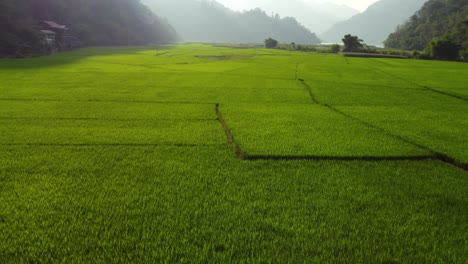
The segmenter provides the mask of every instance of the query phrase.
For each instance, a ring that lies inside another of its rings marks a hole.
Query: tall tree
[[[356,36],[352,36],[351,34],[346,34],[342,40],[342,41],[344,44],[344,52],[358,52],[363,46],[362,41],[363,43],[363,40]]]

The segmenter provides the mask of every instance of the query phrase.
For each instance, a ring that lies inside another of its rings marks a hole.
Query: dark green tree
[[[270,37],[271,38],[269,38],[264,41],[266,49],[267,48],[268,48],[272,49],[277,47],[278,45],[278,41]]]
[[[442,60],[452,60],[460,58],[460,52],[462,49],[461,45],[455,42],[449,35],[445,35],[445,36],[438,38],[433,39],[427,47],[426,52],[435,59]]]
[[[346,34],[342,40],[344,44],[344,52],[358,52],[363,46],[362,42],[364,41],[356,36],[352,36],[351,34]]]

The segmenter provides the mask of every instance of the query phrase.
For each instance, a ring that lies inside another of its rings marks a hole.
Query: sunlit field
[[[0,263],[240,263],[465,263],[468,257],[468,64],[461,63],[375,58],[350,58],[339,55],[196,45],[180,45],[154,48],[93,48],[25,60],[0,60]]]

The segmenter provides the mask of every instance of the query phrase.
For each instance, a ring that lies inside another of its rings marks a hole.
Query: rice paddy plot
[[[437,151],[461,161],[466,158],[466,101],[431,91],[423,86],[441,87],[450,93],[460,90],[466,81],[467,64],[405,60],[346,58],[336,55],[261,49],[240,49],[192,44],[164,47],[90,48],[25,60],[0,60],[0,242],[0,263],[176,263],[180,262],[253,263],[257,262],[328,263],[462,263],[467,259],[468,179],[466,171],[434,157]],[[248,158],[242,161],[233,153],[224,127]],[[313,102],[308,90],[296,77],[304,80],[320,103]],[[445,78],[436,77],[439,70]]]
[[[306,260],[319,263],[383,261],[406,262],[424,262],[433,260],[461,262],[465,254],[463,242],[466,238],[463,228],[466,222],[466,176],[455,168],[435,161],[349,162],[323,161],[240,161],[232,158],[232,153],[224,146],[200,147],[100,147],[96,146],[70,147],[29,147],[1,146],[0,153],[1,190],[0,195],[0,239],[7,243],[0,243],[0,259],[6,262],[47,262],[54,260],[103,263],[110,261],[179,262],[189,259],[194,262],[213,260],[221,262],[254,262],[259,259],[285,262]]]
[[[384,73],[380,69],[380,65],[374,61],[368,59],[356,58],[346,58],[341,56],[331,55],[320,55],[312,54],[308,56],[298,59],[299,65],[299,76],[307,81],[314,82],[324,82],[322,81],[340,82],[343,84],[360,84],[364,86],[388,86],[410,88],[420,88],[419,84],[409,83],[409,82]]]
[[[201,120],[216,120],[215,106],[211,104],[177,103],[167,103],[155,101],[132,102],[128,101],[74,101],[71,98],[70,101],[40,100],[2,100],[0,106],[0,118],[35,118],[39,119],[44,118],[55,119],[100,119],[133,120]]]
[[[392,106],[384,107],[339,107],[339,109],[359,119],[381,128],[393,134],[398,135],[416,143],[427,147],[435,152],[443,154],[463,164],[468,165],[468,128],[468,119],[465,117],[468,112],[468,105],[462,102],[453,101],[450,109],[439,108],[437,107],[431,110],[408,106],[404,107],[400,106],[396,107]]]
[[[422,109],[427,109],[440,108],[445,109],[450,108],[454,109],[453,104],[463,107],[467,103],[460,102],[450,97],[439,94],[423,89],[393,86],[382,86],[378,84],[368,85],[353,83],[347,83],[328,81],[312,81],[306,80],[306,84],[310,87],[310,90],[314,97],[322,104],[326,104],[334,106],[387,106],[413,106]]]
[[[224,144],[225,140],[219,123],[216,118],[215,106],[207,104],[165,104],[159,103],[99,102],[27,101],[1,101],[5,104],[0,107],[0,144],[16,144],[75,145],[126,145],[138,144],[142,145],[175,144],[201,145]]]
[[[424,156],[430,156],[429,152],[409,143],[387,134],[377,129],[365,125],[322,106],[309,104],[298,105],[286,104],[281,105],[263,104],[238,104],[234,105],[221,105],[220,109],[236,143],[247,157],[295,157],[308,156],[318,158],[336,157],[336,159],[345,158],[399,157],[404,158]]]
[[[382,73],[408,82],[409,83],[415,83],[422,87],[426,87],[457,96],[460,96],[468,100],[468,88],[466,84],[466,73],[468,69],[466,64],[454,62],[435,62],[439,67],[434,67],[434,61],[425,61],[411,60],[403,62],[399,62],[396,60],[384,60],[378,59],[379,62],[385,62],[385,64],[377,65]]]

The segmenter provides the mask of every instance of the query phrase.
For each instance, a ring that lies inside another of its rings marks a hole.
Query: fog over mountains
[[[288,16],[296,18],[299,22],[315,33],[321,33],[329,29],[334,24],[345,20],[359,13],[359,11],[344,5],[339,5],[328,2],[322,2],[315,0],[253,0],[249,1],[245,1],[241,4],[246,7],[245,9],[252,9],[258,7],[266,11],[269,15],[278,13],[282,16]],[[220,4],[227,1],[219,0]]]
[[[152,9],[156,13],[161,16],[166,18],[169,24],[173,26],[182,40],[186,41],[203,42],[226,42],[249,43],[260,43],[268,37],[274,38],[281,42],[294,42],[300,44],[318,44],[320,41],[317,36],[304,26],[299,23],[295,18],[289,17],[285,17],[275,14],[269,14],[261,9],[255,9],[242,12],[236,12],[226,7],[215,1],[197,0],[143,0],[142,2]]]
[[[380,0],[372,5],[364,12],[356,15],[347,20],[338,23],[324,33],[320,34],[320,38],[325,42],[341,43],[342,37],[346,34],[356,35],[363,39],[366,43],[376,45],[383,45],[383,43],[391,33],[395,31],[398,25],[401,25],[408,21],[411,16],[420,9],[427,0]]]

